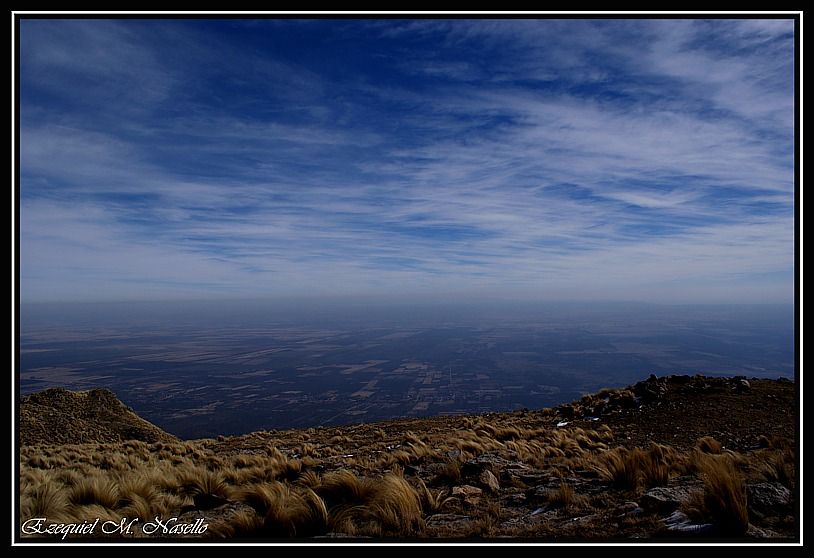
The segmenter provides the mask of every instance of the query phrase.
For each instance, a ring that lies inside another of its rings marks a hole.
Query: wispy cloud
[[[237,22],[25,20],[21,26],[22,292],[25,300],[372,294],[423,295],[439,293],[570,298],[618,298],[678,301],[746,300],[785,301],[791,298],[793,257],[793,24],[787,20],[555,21],[481,20],[271,22],[248,26]]]

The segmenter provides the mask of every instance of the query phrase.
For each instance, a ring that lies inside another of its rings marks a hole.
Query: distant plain
[[[274,429],[366,422],[400,417],[481,413],[558,405],[604,387],[626,386],[650,375],[687,374],[794,377],[793,314],[792,306],[677,306],[642,304],[453,304],[432,306],[356,304],[270,304],[242,303],[172,304],[27,305],[21,309],[20,392],[24,394],[54,386],[81,389],[107,387],[142,416],[177,436],[192,438]]]

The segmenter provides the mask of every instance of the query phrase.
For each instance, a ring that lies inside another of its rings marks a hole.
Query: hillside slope
[[[138,416],[118,399],[114,393],[106,389],[94,389],[86,391],[71,391],[61,388],[54,388],[22,397],[20,403],[20,441],[21,445],[43,444],[51,445],[119,442],[129,440],[138,440],[146,442],[173,441],[178,439]]]
[[[559,408],[484,415],[426,418],[303,430],[256,432],[240,436],[178,442],[140,442],[51,446],[25,445],[21,448],[21,521],[34,517],[76,522],[88,517],[139,518],[130,536],[156,536],[139,529],[147,517],[179,517],[178,522],[206,522],[207,531],[186,536],[244,539],[268,539],[309,537],[490,539],[507,537],[528,540],[733,539],[790,540],[798,536],[795,385],[789,381],[677,376],[648,379],[626,389],[604,390]]]

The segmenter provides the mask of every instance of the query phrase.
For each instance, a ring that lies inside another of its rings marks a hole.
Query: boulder
[[[792,495],[788,488],[779,483],[770,483],[766,482],[747,485],[747,501],[750,512],[760,517],[771,516],[785,516],[791,511]]]
[[[701,524],[693,523],[685,513],[679,511],[675,511],[663,520],[666,528],[669,532],[686,536],[697,536],[701,537],[712,536],[716,533],[713,524]]]
[[[495,493],[499,492],[500,488],[500,485],[497,478],[495,476],[490,470],[485,470],[481,472],[478,480],[482,487],[488,491],[488,492]]]
[[[458,486],[452,488],[452,496],[461,498],[465,504],[476,505],[480,502],[481,495],[483,494],[483,490],[477,487],[469,485]]]
[[[675,487],[658,487],[648,490],[640,499],[640,503],[643,508],[649,512],[668,513],[677,509],[690,498],[691,491],[688,487],[677,486]]]
[[[479,496],[483,494],[483,490],[477,487],[469,485],[463,485],[454,487],[453,486],[452,493],[453,496],[460,496],[465,498],[472,496]]]
[[[745,392],[750,390],[751,386],[750,382],[745,378],[733,378],[733,387],[736,392]]]

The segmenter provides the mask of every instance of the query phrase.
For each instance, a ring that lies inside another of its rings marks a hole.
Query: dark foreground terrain
[[[20,522],[23,539],[37,536],[31,525],[58,525],[51,530],[97,520],[130,525],[129,533],[117,530],[106,538],[144,537],[264,540],[284,538],[442,539],[627,540],[788,540],[798,538],[795,440],[797,407],[794,384],[788,381],[694,376],[651,377],[626,389],[604,390],[559,408],[485,415],[427,418],[303,430],[258,432],[236,437],[182,441],[149,426],[102,389],[81,393],[49,389],[21,400]],[[192,534],[154,528],[157,518],[178,525],[197,525]],[[89,407],[96,400],[101,406],[96,415]],[[62,533],[45,537],[62,540]],[[100,528],[89,533],[99,539]]]

